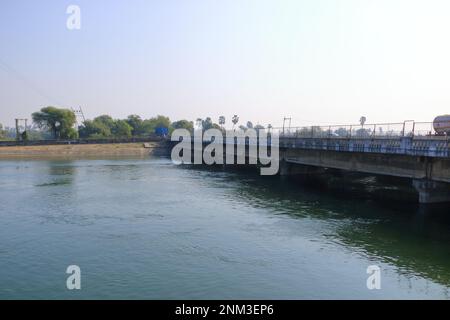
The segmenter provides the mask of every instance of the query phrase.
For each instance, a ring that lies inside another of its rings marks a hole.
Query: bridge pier
[[[419,195],[419,203],[425,204],[440,203],[446,203],[446,202],[450,203],[450,184],[446,183],[443,183],[425,179],[417,180],[413,180],[413,186],[417,191]]]

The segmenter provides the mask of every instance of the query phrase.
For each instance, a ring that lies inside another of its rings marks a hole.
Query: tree
[[[128,138],[132,136],[132,131],[133,129],[126,120],[116,120],[114,121],[114,125],[112,131],[112,132],[115,137],[126,138]]]
[[[139,115],[129,115],[126,121],[131,127],[132,129],[132,134],[133,136],[137,136],[142,134],[145,133],[143,123],[143,121]]]
[[[180,120],[172,123],[172,127],[175,129],[185,129],[192,133],[194,128],[194,125],[192,121],[184,120]]]
[[[196,123],[197,128],[202,129],[202,127],[203,119],[199,118],[197,118],[195,123]]]
[[[209,117],[208,117],[203,121],[202,122],[202,129],[205,131],[210,129],[213,128],[213,122],[211,118]]]
[[[36,112],[32,114],[33,121],[39,128],[47,130],[51,132],[53,138],[58,139],[70,139],[77,138],[78,134],[74,127],[76,121],[76,117],[73,111],[66,109],[55,108],[50,106],[51,107],[42,108],[40,112]]]
[[[83,126],[79,126],[79,134],[81,138],[106,138],[110,136],[111,136],[111,129],[101,121],[93,120],[87,120],[83,122]]]
[[[26,130],[22,132],[21,135],[21,140],[24,141],[28,141],[29,139],[29,137],[27,132]]]
[[[7,131],[3,130],[3,126],[4,125],[0,124],[0,139],[5,139],[6,137],[6,132]]]
[[[265,127],[259,124],[258,123],[255,127],[254,125],[254,129],[258,132],[261,130],[265,130]]]
[[[80,137],[85,138],[94,138],[98,139],[116,137],[124,138],[128,138],[132,136],[132,132],[133,128],[129,124],[127,120],[113,120],[109,115],[104,115],[91,120],[87,120],[83,122],[83,126],[80,127],[79,130]]]
[[[166,116],[158,115],[159,116],[153,118],[147,119],[142,122],[142,125],[141,134],[147,134],[147,135],[156,133],[155,132],[156,128],[166,128],[170,129],[171,123],[170,119]]]
[[[372,131],[371,129],[367,129],[361,128],[357,130],[356,131],[355,135],[358,137],[364,137],[366,138],[371,136]]]
[[[360,119],[360,123],[362,127],[364,126],[367,120],[368,119],[364,116],[363,115]]]
[[[102,124],[110,130],[112,131],[112,130],[114,126],[115,121],[111,116],[107,115],[102,115],[95,118],[94,119],[95,122]]]
[[[311,137],[313,133],[313,128],[311,127],[303,127],[301,128],[300,128],[295,131],[295,135],[301,137]]]
[[[255,130],[258,136],[259,136],[261,131],[263,131],[264,133],[265,127],[259,124],[258,123],[255,127],[254,125],[254,130]]]
[[[165,116],[159,115],[155,118],[151,118],[150,120],[153,124],[154,122],[155,128],[161,127],[168,128],[169,128],[171,124],[170,118]]]
[[[142,124],[139,131],[139,135],[149,135],[154,133],[155,129],[155,123],[151,119],[147,119],[142,121]]]
[[[201,127],[203,131],[205,131],[211,129],[215,129],[222,130],[222,127],[218,124],[213,122],[211,118],[212,117],[207,117],[206,119],[202,121]]]
[[[97,139],[108,138],[112,136],[112,132],[114,128],[115,124],[114,119],[110,116],[105,114],[97,117],[92,120],[87,120],[83,122],[83,126],[79,127],[78,130],[81,138],[93,138]]]
[[[233,128],[233,130],[235,126],[239,121],[239,117],[236,115],[235,114],[232,118]]]
[[[224,116],[220,116],[219,119],[219,124],[223,129],[223,127],[225,124],[226,120]]]
[[[347,129],[342,127],[334,131],[334,135],[340,137],[346,137],[350,135],[350,131]]]
[[[96,117],[93,122],[95,127],[100,130],[99,134],[103,135],[105,137],[111,137],[109,136],[118,137],[131,137],[134,127],[130,125],[130,120],[134,119],[137,122],[131,122],[134,124],[138,124],[143,121],[140,121],[140,116],[130,116],[125,120],[114,120],[111,116],[107,115],[101,115],[103,116]],[[139,127],[136,127],[137,128],[139,131]]]

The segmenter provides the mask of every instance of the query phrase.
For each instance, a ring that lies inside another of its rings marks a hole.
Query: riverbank
[[[99,144],[76,144],[54,145],[13,146],[4,146],[0,147],[0,159],[29,158],[51,158],[60,157],[64,158],[69,157],[75,157],[128,156],[166,155],[170,153],[170,149],[167,143],[163,141],[156,142],[137,143],[121,143]]]

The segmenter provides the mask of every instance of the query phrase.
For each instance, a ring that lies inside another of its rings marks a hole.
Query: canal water
[[[337,195],[315,188],[303,187],[296,182],[276,177],[261,177],[253,173],[186,168],[173,165],[169,159],[145,158],[141,159],[82,160],[0,161],[0,298],[75,299],[135,299],[366,299],[429,298],[448,299],[450,295],[450,213],[448,208],[426,208],[411,204]],[[66,289],[66,269],[71,264],[81,268],[81,290]],[[381,289],[368,290],[368,266],[379,266]]]

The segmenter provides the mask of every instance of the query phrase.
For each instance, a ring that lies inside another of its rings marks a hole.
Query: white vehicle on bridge
[[[450,115],[441,115],[443,116],[439,116],[434,119],[433,124],[434,129],[438,135],[450,135]]]

